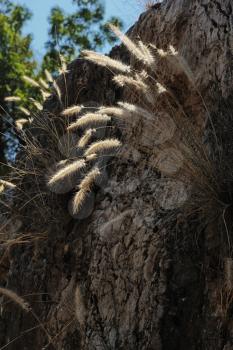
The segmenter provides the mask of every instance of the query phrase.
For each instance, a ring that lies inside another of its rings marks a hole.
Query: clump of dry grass
[[[99,108],[99,113],[113,116],[117,118],[123,119],[128,122],[132,122],[136,116],[145,121],[145,125],[152,128],[159,128],[161,133],[166,130],[166,121],[160,120],[161,116],[155,112],[158,96],[163,102],[158,104],[160,108],[167,108],[176,128],[177,132],[171,132],[169,137],[160,137],[160,143],[169,142],[169,149],[174,149],[176,154],[180,154],[182,159],[180,167],[172,166],[171,161],[175,162],[174,154],[168,159],[169,155],[164,151],[165,145],[163,147],[161,155],[158,162],[159,170],[163,169],[166,175],[170,170],[166,171],[167,163],[171,169],[177,169],[172,178],[184,182],[185,185],[192,184],[193,191],[193,195],[189,196],[189,204],[187,208],[190,213],[199,212],[204,216],[209,216],[213,217],[210,208],[215,204],[221,212],[218,199],[219,191],[216,170],[215,166],[210,158],[201,138],[196,131],[179,101],[172,90],[167,88],[159,69],[159,59],[166,60],[171,72],[182,74],[186,76],[192,88],[194,87],[200,99],[200,103],[204,102],[195,86],[195,80],[191,70],[185,60],[171,44],[167,50],[152,45],[147,45],[141,41],[134,42],[113,25],[109,25],[111,29],[122,42],[133,56],[145,66],[141,71],[134,70],[133,67],[115,75],[113,79],[119,86],[129,88],[134,93],[138,92],[145,98],[139,99],[140,103],[136,104],[128,101],[118,102],[118,106],[103,107]],[[85,154],[97,153],[108,144],[107,139],[90,145]],[[105,56],[91,54],[92,60],[97,64],[105,66]],[[214,127],[211,118],[210,119],[213,131]],[[178,136],[178,140],[172,137],[173,135]],[[112,58],[110,63],[114,65]],[[118,143],[113,147],[119,147]],[[158,156],[160,151],[158,147]],[[115,64],[119,64],[118,60]]]

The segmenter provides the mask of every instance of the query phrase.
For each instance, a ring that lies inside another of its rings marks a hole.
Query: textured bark
[[[225,294],[219,262],[224,256],[224,242],[216,227],[209,227],[204,231],[198,232],[195,222],[189,222],[182,216],[173,220],[161,230],[165,214],[159,208],[154,196],[157,178],[153,169],[153,154],[146,153],[148,138],[150,132],[142,126],[132,132],[137,135],[135,144],[128,147],[127,142],[131,136],[130,132],[122,130],[122,136],[125,143],[125,152],[109,166],[109,183],[96,196],[94,213],[87,220],[79,221],[72,220],[67,212],[67,201],[70,195],[55,197],[47,193],[45,206],[37,200],[38,207],[29,204],[20,211],[24,231],[37,235],[46,234],[46,239],[41,239],[29,245],[13,247],[9,254],[10,268],[4,276],[6,286],[22,295],[35,294],[26,297],[51,336],[55,338],[49,349],[149,349],[153,350],[194,349],[233,349],[232,318],[232,299],[220,299]],[[232,151],[230,125],[232,118],[231,109],[233,65],[233,17],[231,0],[168,0],[141,15],[139,20],[130,31],[130,37],[139,37],[144,41],[166,49],[170,42],[181,52],[188,62],[197,80],[197,85],[204,98],[213,117],[218,116],[216,120],[218,135],[222,140],[230,162]],[[112,105],[125,94],[111,83],[112,75],[104,69],[82,60],[71,62],[64,87],[62,76],[59,81],[63,95],[63,100],[68,106],[77,103]],[[9,345],[7,349],[42,349],[49,341],[41,326],[23,335],[24,331],[39,324],[34,318],[9,303],[3,307],[0,332],[0,345],[4,344],[21,334],[21,338]],[[185,110],[198,126],[202,125],[202,109],[193,92],[186,88],[186,83],[178,73],[175,80],[164,70],[164,80],[177,95]],[[55,119],[61,108],[55,94],[46,103],[45,107],[51,114],[43,113],[44,120]],[[21,187],[31,199],[38,189],[34,178],[29,175],[21,182]],[[128,62],[130,57],[122,46],[112,49],[111,55]],[[31,132],[40,140],[46,150],[51,146],[47,136],[35,130]],[[44,171],[39,179],[41,192],[47,191],[44,184]]]

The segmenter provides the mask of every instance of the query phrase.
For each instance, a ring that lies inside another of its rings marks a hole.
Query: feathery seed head
[[[5,97],[4,101],[9,102],[17,102],[21,100],[21,98],[16,96],[7,96],[9,97]]]
[[[89,192],[90,193],[93,186],[97,177],[100,176],[100,171],[98,167],[95,167],[87,174],[81,182],[79,186],[79,190],[74,196],[71,202],[71,204],[70,208],[72,216],[73,216],[77,215],[88,196]]]
[[[87,193],[85,190],[80,189],[74,196],[71,203],[71,211],[72,215],[77,215],[77,214],[82,206],[85,200]]]
[[[155,64],[155,59],[153,55],[148,46],[146,46],[141,40],[140,42],[139,40],[138,45],[145,57],[144,59],[146,64],[153,67]]]
[[[109,115],[94,113],[88,113],[86,114],[75,122],[69,125],[67,129],[68,131],[86,127],[90,125],[104,125],[112,119],[108,116]]]
[[[20,106],[20,107],[17,108],[21,111],[21,112],[27,116],[30,116],[30,111],[29,110],[25,108]]]
[[[44,79],[40,78],[39,77],[39,82],[42,87],[47,90],[48,88],[49,90],[49,86]]]
[[[126,35],[120,31],[117,27],[112,24],[109,24],[110,29],[112,30],[114,34],[118,37],[127,48],[131,54],[135,56],[138,60],[149,66],[154,65],[154,59],[152,54],[150,51],[142,42],[138,45],[137,45]]]
[[[30,120],[22,118],[15,121],[16,128],[19,130],[22,130],[24,125],[30,122],[28,121]]]
[[[134,113],[140,116],[149,120],[153,121],[155,117],[153,114],[146,110],[136,105],[127,103],[128,102],[118,102],[118,103],[121,107],[125,109],[131,113]]]
[[[101,107],[99,110],[100,113],[103,114],[108,114],[113,115],[118,117],[122,117],[126,116],[126,114],[123,108],[115,107]]]
[[[90,192],[92,187],[93,186],[96,179],[101,174],[99,168],[97,167],[95,167],[87,174],[81,182],[79,186],[80,190],[82,190],[86,192]]]
[[[113,79],[118,85],[122,87],[126,85],[127,85],[131,86],[140,91],[144,91],[143,92],[147,90],[147,85],[141,80],[137,74],[136,79],[133,78],[128,76],[122,75],[116,75]]]
[[[16,185],[10,182],[0,179],[0,184],[4,186],[5,188],[12,189],[16,188]]]
[[[97,159],[98,155],[96,154],[92,154],[86,157],[86,161],[92,161]]]
[[[33,99],[33,101],[32,101],[34,105],[37,109],[38,110],[40,111],[43,110],[43,107],[41,103]]]
[[[101,66],[107,67],[126,73],[130,73],[131,69],[130,66],[127,65],[117,60],[115,60],[107,56],[91,51],[87,50],[83,50],[82,53],[84,56],[84,58],[88,60]]]
[[[86,157],[93,154],[97,154],[105,152],[108,152],[120,147],[121,146],[121,142],[119,140],[115,139],[106,139],[104,140],[95,142],[90,145],[86,151],[85,154]]]
[[[156,84],[157,88],[157,92],[160,94],[161,94],[167,91],[167,89],[161,84],[157,82]]]
[[[79,113],[83,108],[83,106],[82,105],[78,105],[76,106],[72,106],[64,110],[63,111],[61,114],[63,116],[71,116]]]
[[[58,98],[60,102],[61,104],[62,102],[62,100],[61,91],[56,81],[54,79],[53,84],[53,86]]]
[[[54,80],[50,72],[49,72],[46,68],[44,72],[46,77],[46,78],[48,82],[53,83]]]
[[[73,163],[67,165],[61,169],[56,172],[49,180],[48,182],[48,186],[50,189],[54,189],[58,184],[63,182],[64,181],[68,178],[80,172],[86,165],[85,160],[81,159],[83,160],[79,160],[72,162]]]
[[[92,137],[96,132],[96,129],[88,129],[85,133],[81,138],[78,143],[78,147],[83,148],[88,144]]]
[[[175,46],[169,45],[169,53],[173,55],[173,56],[177,56],[178,55],[178,51],[173,47]]]
[[[33,79],[25,75],[23,77],[24,81],[35,87],[39,87],[40,89],[40,86],[38,82],[37,82]]]
[[[42,95],[43,101],[45,101],[50,95],[51,94],[41,89],[40,91]]]

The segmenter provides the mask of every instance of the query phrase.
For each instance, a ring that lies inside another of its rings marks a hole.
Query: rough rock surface
[[[7,287],[16,291],[30,302],[43,327],[31,314],[25,314],[11,303],[3,306],[0,322],[0,346],[19,336],[7,349],[40,350],[49,343],[46,331],[53,339],[47,348],[62,350],[85,349],[149,350],[202,349],[233,349],[232,318],[232,296],[224,299],[224,289],[219,262],[221,240],[216,227],[209,227],[207,233],[198,231],[195,223],[186,221],[185,217],[173,218],[165,225],[166,213],[160,209],[154,195],[158,177],[144,141],[145,128],[135,130],[138,136],[133,146],[127,146],[127,136],[122,129],[122,138],[126,140],[123,155],[115,158],[109,169],[109,182],[96,195],[94,212],[88,219],[81,221],[72,220],[67,212],[67,197],[51,196],[44,184],[41,175],[40,191],[46,191],[44,213],[42,203],[38,209],[31,203],[20,210],[23,222],[24,231],[33,235],[43,234],[47,237],[30,244],[13,247],[9,255],[10,266],[4,282]],[[213,115],[218,115],[219,134],[226,132],[225,140],[230,140],[229,128],[224,128],[233,120],[229,108],[232,97],[233,59],[233,16],[231,0],[166,0],[162,4],[143,13],[130,32],[130,36],[139,37],[144,41],[165,49],[171,43],[181,52],[188,62],[196,79],[197,85]],[[61,76],[59,83],[63,94],[64,105],[72,105],[78,103],[112,105],[125,94],[111,82],[111,72],[79,59],[72,62],[66,75],[66,89]],[[200,108],[191,91],[185,89],[183,80],[173,80],[164,70],[164,78],[171,88],[177,92],[184,108],[198,125]],[[55,94],[44,106],[51,114],[44,113],[44,118],[56,118],[61,108]],[[34,179],[29,176],[21,185],[30,198],[36,192]],[[123,47],[115,47],[110,54],[127,62],[130,58]],[[32,130],[49,151],[49,137]],[[48,159],[53,160],[53,151]],[[230,155],[229,142],[227,148]]]

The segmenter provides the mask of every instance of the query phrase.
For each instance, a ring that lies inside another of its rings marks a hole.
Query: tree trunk
[[[19,181],[20,191],[26,193],[27,198],[17,199],[17,207],[11,220],[19,219],[23,222],[19,233],[29,233],[33,239],[31,244],[14,245],[2,261],[10,261],[10,269],[2,275],[2,284],[22,295],[29,302],[41,323],[30,313],[26,314],[13,304],[5,303],[2,309],[0,333],[0,346],[19,336],[7,349],[41,350],[50,341],[49,349],[112,349],[123,350],[138,349],[142,350],[233,349],[232,316],[233,300],[231,290],[227,295],[222,265],[225,258],[232,258],[226,253],[225,241],[214,224],[200,231],[197,224],[181,216],[171,219],[168,225],[163,225],[166,215],[159,207],[154,195],[158,179],[153,170],[153,156],[146,153],[145,131],[142,127],[136,131],[138,139],[132,147],[126,145],[130,132],[122,130],[125,151],[121,157],[116,157],[109,167],[109,183],[96,193],[95,208],[91,216],[85,220],[72,220],[67,211],[69,195],[59,196],[51,195],[45,185],[45,173],[54,161],[50,137],[44,132],[32,128],[31,133],[45,147],[40,156],[32,154],[31,158],[22,153],[19,158],[26,158],[27,167],[33,169],[36,164],[45,168],[36,177],[29,174]],[[195,77],[199,95],[203,97],[216,126],[218,137],[231,164],[233,146],[231,128],[232,117],[233,33],[232,0],[167,0],[141,15],[138,21],[129,32],[130,36],[166,49],[170,43],[185,57]],[[80,59],[70,63],[65,85],[62,76],[58,81],[64,101],[70,106],[74,104],[101,105],[111,105],[126,96],[126,92],[119,89],[111,82],[112,74],[105,69]],[[185,82],[178,74],[175,81],[165,69],[162,74],[170,89],[179,95],[180,102],[196,126],[200,128],[200,105],[192,90],[186,89]],[[60,106],[55,94],[44,104],[47,111],[41,116],[47,126],[59,116]],[[129,53],[120,45],[112,50],[111,56],[129,62]],[[51,151],[46,170],[43,160],[47,151]]]

